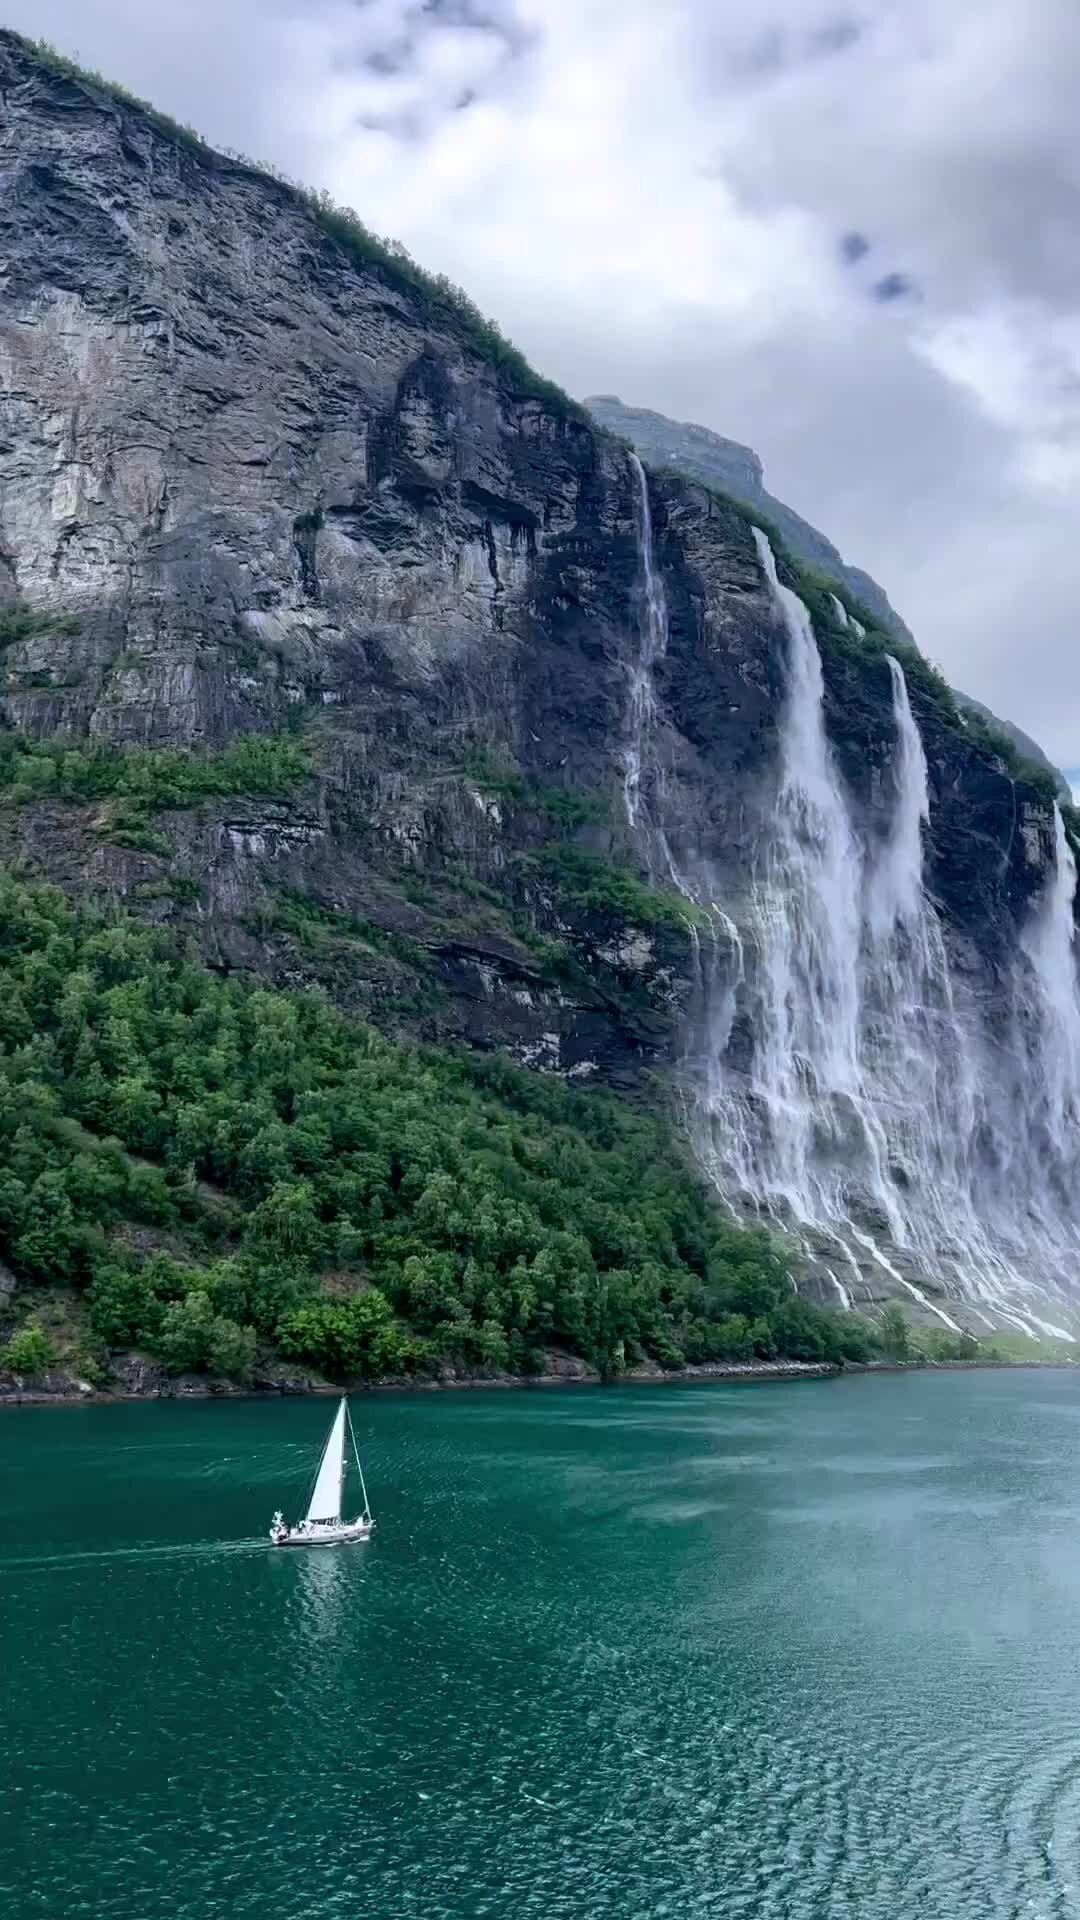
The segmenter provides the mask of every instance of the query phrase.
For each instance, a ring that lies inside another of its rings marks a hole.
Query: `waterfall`
[[[1077,886],[1076,862],[1068,842],[1061,810],[1054,802],[1055,856],[1053,875],[1031,925],[1025,931],[1022,944],[1032,967],[1038,1012],[1037,1028],[1045,1123],[1053,1144],[1059,1145],[1067,1130],[1080,1123],[1080,1002],[1078,998],[1074,908]]]
[[[1072,1222],[1080,1169],[1074,1144],[1080,1124],[1080,1019],[1073,914],[1078,874],[1058,811],[1054,874],[1024,933],[1007,993],[1013,1006],[1004,1030],[952,976],[943,926],[924,886],[924,835],[931,815],[927,763],[901,664],[888,656],[894,740],[885,786],[887,831],[864,843],[826,734],[822,665],[809,613],[798,596],[780,582],[768,539],[755,530],[758,558],[783,630],[785,682],[773,797],[765,807],[751,871],[741,881],[737,923],[721,912],[707,853],[671,857],[668,787],[659,761],[653,668],[668,646],[667,611],[654,555],[646,476],[635,461],[642,600],[638,652],[631,670],[624,785],[626,818],[678,888],[713,916],[713,964],[699,972],[703,1039],[688,1066],[688,1120],[702,1162],[729,1204],[750,1206],[798,1236],[842,1305],[855,1304],[874,1268],[953,1330],[959,1323],[924,1287],[963,1302],[979,1324],[1062,1334],[1047,1304],[1080,1292],[1080,1233]],[[852,1280],[837,1278],[837,1248]]]
[[[1009,1181],[1026,1196],[1030,1232],[1036,1233],[1049,1252],[1062,1242],[1061,1223],[1066,1223],[1066,1258],[1080,1277],[1080,1229],[1073,1225],[1078,1193],[1078,1169],[1073,1145],[1080,1127],[1080,1027],[1074,909],[1078,874],[1060,810],[1054,803],[1055,857],[1051,876],[1022,937],[1022,961],[1018,970],[1011,1051],[1012,1082],[1005,1081],[1011,1123],[998,1155]]]
[[[720,1136],[729,1128],[726,1151],[737,1186],[800,1220],[824,1220],[841,1210],[839,1192],[854,1154],[869,1170],[873,1186],[884,1194],[880,1163],[880,1131],[863,1095],[859,1057],[859,979],[861,860],[825,734],[821,665],[809,615],[800,598],[779,582],[770,545],[761,530],[754,530],[759,557],[787,629],[787,689],[781,722],[779,784],[769,833],[751,893],[751,942],[755,961],[748,1009],[755,1037],[751,1082],[740,1091],[724,1083],[711,1089]]]
[[[635,529],[639,560],[639,599],[638,652],[631,664],[625,733],[623,788],[624,809],[628,825],[641,836],[650,875],[670,885],[708,916],[709,963],[706,967],[697,918],[687,922],[696,955],[699,992],[705,994],[714,977],[720,934],[737,943],[737,930],[713,902],[711,885],[685,873],[675,861],[664,824],[665,779],[656,744],[658,711],[655,688],[655,667],[667,652],[669,635],[668,612],[662,577],[656,565],[647,475],[636,453],[627,454],[634,478]],[[643,795],[643,775],[649,775],[649,802]]]
[[[631,667],[623,782],[624,806],[629,826],[636,827],[640,817],[642,772],[647,759],[656,720],[654,673],[656,664],[666,651],[668,636],[667,606],[662,581],[655,566],[653,532],[647,478],[637,453],[628,454],[635,483],[635,526],[641,573],[641,611],[638,655]]]
[[[869,880],[868,915],[872,934],[878,942],[892,935],[898,926],[914,927],[924,909],[922,831],[929,818],[929,797],[927,765],[921,739],[912,714],[905,677],[899,664],[890,654],[888,664],[891,679],[893,718],[896,731],[895,798],[888,843]]]

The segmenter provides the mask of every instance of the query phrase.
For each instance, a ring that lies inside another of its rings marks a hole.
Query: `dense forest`
[[[281,993],[213,974],[176,950],[176,940],[128,921],[76,910],[57,893],[0,880],[0,1252],[20,1283],[7,1363],[31,1371],[47,1362],[48,1342],[35,1328],[35,1288],[78,1290],[88,1334],[78,1361],[93,1376],[114,1349],[145,1348],[175,1370],[206,1369],[243,1379],[270,1353],[343,1379],[443,1370],[539,1372],[547,1349],[582,1355],[607,1375],[649,1358],[661,1365],[778,1355],[837,1360],[866,1357],[874,1338],[856,1317],[827,1314],[796,1297],[779,1250],[766,1234],[730,1225],[691,1169],[661,1115],[519,1069],[500,1056],[472,1057],[389,1040],[313,995]]]

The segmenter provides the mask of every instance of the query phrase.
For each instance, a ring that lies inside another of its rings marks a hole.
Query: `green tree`
[[[254,1367],[257,1336],[252,1326],[241,1326],[226,1316],[217,1316],[212,1320],[207,1344],[206,1363],[211,1372],[231,1377],[239,1381],[249,1381]]]
[[[75,1278],[75,1255],[79,1237],[74,1209],[67,1194],[64,1176],[58,1171],[47,1171],[39,1175],[30,1189],[25,1226],[11,1249],[14,1265],[34,1279],[40,1281],[65,1281]]]
[[[203,1291],[193,1291],[182,1300],[175,1302],[164,1311],[156,1344],[161,1356],[171,1371],[178,1372],[198,1371],[208,1367],[216,1323],[209,1295]]]
[[[790,1293],[770,1317],[772,1335],[776,1350],[780,1355],[811,1362],[835,1361],[841,1357],[833,1329],[833,1316]]]
[[[829,1316],[828,1338],[830,1343],[830,1356],[843,1361],[866,1364],[879,1352],[880,1343],[876,1331],[860,1316],[854,1313],[843,1313]]]
[[[491,1373],[506,1372],[510,1363],[509,1341],[500,1324],[491,1318],[468,1330],[468,1357],[480,1370]]]
[[[752,1357],[754,1349],[750,1324],[743,1313],[726,1314],[715,1323],[711,1331],[713,1351],[710,1358],[724,1358],[744,1362]]]
[[[978,1340],[968,1332],[956,1334],[944,1328],[920,1329],[918,1336],[918,1347],[928,1360],[939,1363],[970,1362],[982,1357],[982,1349]]]
[[[318,1264],[324,1250],[326,1236],[316,1208],[313,1188],[309,1182],[275,1182],[266,1198],[253,1212],[245,1237],[247,1245],[259,1259],[292,1271],[308,1271]]]
[[[754,1355],[763,1359],[772,1359],[777,1356],[778,1348],[771,1321],[766,1315],[753,1320],[749,1327],[749,1337]]]
[[[373,1378],[403,1370],[413,1362],[411,1344],[396,1323],[389,1302],[379,1290],[372,1288],[348,1301],[318,1300],[289,1312],[278,1326],[278,1343],[285,1356],[308,1362],[336,1378],[360,1375]]]
[[[153,1342],[160,1328],[162,1311],[160,1303],[145,1271],[116,1261],[99,1263],[87,1295],[93,1332],[107,1347],[124,1348]]]
[[[892,1300],[884,1308],[881,1319],[880,1339],[883,1352],[890,1359],[897,1362],[908,1362],[912,1356],[911,1336],[907,1317],[901,1304]]]
[[[0,1363],[17,1376],[32,1377],[42,1374],[53,1363],[54,1355],[52,1343],[46,1332],[37,1323],[30,1323],[14,1333],[0,1352]]]

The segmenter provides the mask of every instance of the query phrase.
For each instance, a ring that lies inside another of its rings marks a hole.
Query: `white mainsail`
[[[307,1522],[320,1521],[341,1521],[341,1499],[344,1465],[346,1418],[346,1401],[343,1396],[326,1443],[306,1516]]]

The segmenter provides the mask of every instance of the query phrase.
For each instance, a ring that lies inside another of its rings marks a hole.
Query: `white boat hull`
[[[376,1522],[372,1520],[358,1520],[354,1522],[331,1525],[317,1523],[303,1524],[295,1528],[279,1528],[271,1531],[270,1538],[273,1545],[281,1547],[307,1547],[337,1544],[345,1544],[368,1539],[372,1533]]]

